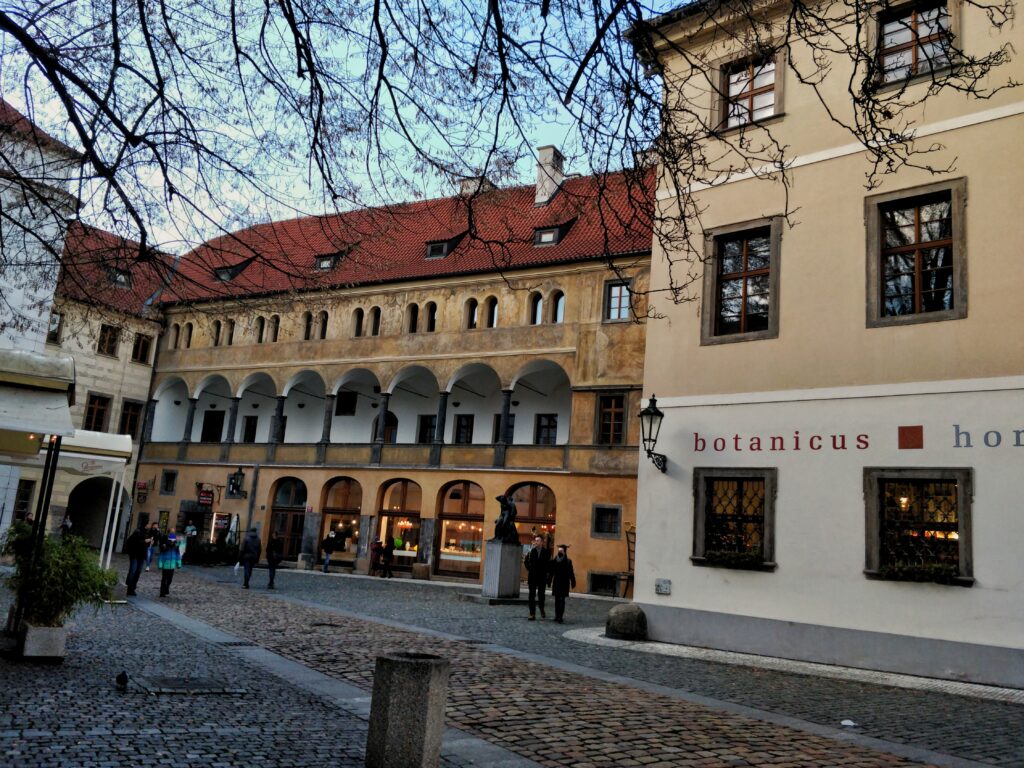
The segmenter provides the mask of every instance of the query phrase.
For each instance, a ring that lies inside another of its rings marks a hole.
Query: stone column
[[[494,467],[503,467],[505,462],[507,446],[509,442],[509,421],[511,402],[512,390],[502,390],[502,405],[499,426],[499,432],[497,445],[495,446],[494,459]]]
[[[323,421],[322,435],[317,447],[317,462],[322,465],[326,458],[326,448],[330,441],[331,432],[335,407],[336,395],[330,394],[325,397],[325,407]]]
[[[390,397],[390,393],[382,393],[380,397],[380,410],[378,414],[377,421],[376,434],[371,453],[371,463],[376,464],[381,464],[382,452],[384,441],[384,433],[386,426],[386,418],[388,411]]]
[[[306,570],[312,570],[316,564],[320,530],[322,517],[322,513],[307,511],[303,520],[303,528],[300,553],[298,557],[298,566]]]
[[[220,454],[220,462],[227,462],[229,457],[231,445],[234,444],[238,412],[241,397],[232,397],[229,410],[227,433],[222,443]]]
[[[446,415],[449,392],[442,390],[439,394],[439,398],[434,437],[431,447],[429,461],[432,466],[439,466],[441,457],[441,447],[444,442],[444,437],[446,425]]]
[[[267,461],[273,461],[275,457],[277,445],[283,440],[283,430],[281,429],[283,420],[283,413],[286,397],[284,396],[277,396],[275,410],[271,420],[270,431],[267,447]]]
[[[185,460],[187,456],[188,446],[191,442],[191,438],[193,427],[196,408],[198,400],[197,398],[190,398],[185,424],[184,431],[181,442],[179,443],[177,456],[178,460]]]
[[[431,654],[396,651],[376,658],[365,762],[366,768],[432,768],[439,765],[450,664],[449,660]]]
[[[198,398],[190,398],[186,417],[182,442],[186,443],[190,443],[192,434],[195,414],[198,401]]]

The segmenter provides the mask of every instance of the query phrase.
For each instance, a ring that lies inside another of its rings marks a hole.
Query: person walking
[[[568,545],[558,545],[556,557],[550,562],[550,584],[555,603],[555,622],[563,623],[565,601],[571,589],[576,587],[576,581],[572,563],[567,554]]]
[[[125,550],[129,558],[129,567],[125,582],[128,596],[136,596],[136,588],[144,566],[148,547],[148,533],[141,523],[137,529],[130,534],[125,543]]]
[[[146,531],[147,551],[145,565],[145,571],[149,572],[154,554],[158,553],[160,533],[157,523],[155,521],[150,523]]]
[[[545,587],[549,578],[550,553],[544,545],[544,539],[539,535],[534,535],[533,546],[524,558],[524,563],[528,573],[528,588],[529,620],[533,622],[536,618],[536,608],[539,608],[541,619],[546,618],[545,607]]]
[[[275,589],[274,583],[275,579],[276,571],[283,559],[284,547],[284,542],[277,534],[273,535],[268,543],[266,555],[268,564],[269,577],[268,582],[268,589]]]
[[[371,557],[370,562],[370,566],[368,575],[372,576],[376,574],[380,569],[383,546],[379,538],[371,544],[370,549]]]
[[[198,541],[198,530],[193,521],[189,520],[184,530],[183,546],[181,548],[182,559],[184,564],[186,554],[188,547]]]
[[[253,569],[255,565],[259,561],[262,549],[262,545],[256,528],[252,526],[246,534],[239,551],[239,561],[243,564],[244,576],[243,588],[248,589]]]
[[[328,573],[329,566],[331,557],[336,548],[336,533],[332,529],[323,540],[321,546],[324,556],[323,573]]]
[[[386,541],[381,552],[381,565],[382,569],[381,578],[390,578],[394,576],[391,568],[394,557],[395,546],[393,537],[389,536]]]
[[[166,537],[160,537],[157,565],[161,573],[160,597],[165,598],[169,596],[169,591],[175,571],[181,567],[181,561],[176,532],[172,527]]]

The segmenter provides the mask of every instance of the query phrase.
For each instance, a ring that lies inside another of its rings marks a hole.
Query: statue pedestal
[[[485,541],[484,578],[481,596],[492,598],[518,598],[520,594],[522,550],[521,545],[494,540]]]

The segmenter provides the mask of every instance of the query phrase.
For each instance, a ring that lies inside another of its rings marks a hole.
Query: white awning
[[[44,435],[70,436],[74,434],[66,392],[50,390],[38,390],[0,384],[0,452],[21,454],[38,453]]]

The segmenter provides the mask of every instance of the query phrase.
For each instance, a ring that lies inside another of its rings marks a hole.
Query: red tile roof
[[[173,257],[157,252],[141,254],[138,243],[74,221],[69,225],[62,257],[60,275],[56,292],[58,296],[74,299],[95,306],[100,306],[133,315],[142,316],[154,301],[173,269]],[[120,284],[116,279],[119,273],[127,278],[127,284]]]
[[[653,173],[623,173],[568,179],[547,206],[534,206],[534,186],[492,190],[474,198],[452,197],[323,216],[267,223],[214,239],[183,256],[162,301],[177,302],[379,283],[504,270],[650,252],[652,239],[651,212]],[[558,245],[534,246],[534,230],[574,222]],[[428,260],[426,243],[453,239],[467,232],[446,257]],[[333,270],[316,271],[317,257],[342,253]],[[217,271],[234,268],[235,275],[227,281],[217,279]]]
[[[0,98],[0,135],[7,133],[32,141],[38,142],[40,146],[48,148],[78,157],[81,153],[42,130],[4,99]]]

